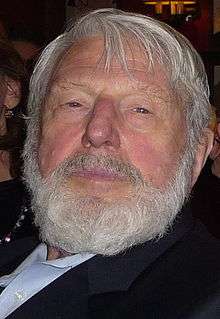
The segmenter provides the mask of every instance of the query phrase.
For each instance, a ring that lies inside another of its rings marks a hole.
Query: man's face
[[[50,92],[43,110],[42,133],[40,145],[39,164],[42,177],[47,177],[66,159],[78,154],[91,155],[95,157],[107,157],[131,165],[136,168],[144,180],[154,187],[164,189],[177,170],[179,158],[183,151],[185,140],[185,122],[183,118],[183,109],[178,105],[177,98],[172,90],[165,70],[159,65],[155,65],[153,72],[149,69],[146,58],[140,48],[134,45],[126,49],[129,73],[125,72],[118,61],[114,60],[109,73],[105,72],[100,61],[103,50],[103,40],[97,37],[87,39],[76,44],[70,49],[61,62],[55,76]],[[118,197],[126,197],[132,189],[131,181],[124,175],[117,172],[108,170],[96,163],[91,167],[80,168],[74,171],[67,181],[68,186],[75,192],[112,201]]]

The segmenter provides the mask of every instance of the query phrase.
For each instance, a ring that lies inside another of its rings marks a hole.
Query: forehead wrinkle
[[[75,88],[78,88],[89,94],[92,94],[92,91],[90,87],[84,83],[81,83],[67,80],[64,80],[60,81],[56,81],[52,86],[52,91],[57,89],[61,90],[65,90],[67,91],[71,90]]]
[[[92,73],[87,72],[87,74],[81,74],[76,70],[72,72],[70,76],[66,75],[62,77],[61,76],[52,82],[52,86],[58,86],[64,89],[70,89],[73,87],[87,88],[86,89],[90,90],[91,85],[92,87],[91,82],[94,83],[94,80],[98,82],[99,81],[103,82],[104,80],[109,81],[118,85],[122,82],[123,87],[126,80],[128,84],[129,84],[135,89],[142,91],[144,91],[150,87],[154,88],[154,91],[159,93],[163,92],[164,96],[165,95],[167,91],[171,90],[171,88],[162,86],[157,83],[155,85],[153,78],[151,77],[148,78],[148,74],[144,72],[140,69],[130,69],[130,71],[134,71],[142,73],[140,75],[146,75],[146,79],[142,80],[138,79],[138,73],[135,75],[131,73],[130,76],[119,68],[115,69],[122,71],[117,73],[105,72],[103,69],[103,73],[91,72]],[[73,78],[71,80],[68,78]]]

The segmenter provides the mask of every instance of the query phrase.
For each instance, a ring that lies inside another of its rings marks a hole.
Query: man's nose
[[[101,99],[95,104],[93,112],[87,124],[85,132],[82,139],[82,142],[85,147],[89,147],[92,146],[96,148],[103,146],[109,146],[117,149],[120,145],[120,141],[119,134],[117,127],[117,115],[114,106],[113,102],[108,99]]]

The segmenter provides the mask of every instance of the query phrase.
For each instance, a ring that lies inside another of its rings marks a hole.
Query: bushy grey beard
[[[134,245],[164,236],[168,231],[190,192],[191,172],[193,160],[185,153],[175,174],[163,189],[156,188],[144,181],[139,171],[131,165],[106,156],[77,155],[62,162],[48,178],[42,179],[36,162],[26,158],[25,171],[26,181],[33,194],[32,206],[35,213],[35,224],[40,227],[40,238],[51,246],[72,253],[81,253],[86,252],[105,255],[114,255]],[[126,198],[109,203],[103,199],[99,199],[92,196],[85,196],[77,194],[67,187],[67,180],[76,170],[89,169],[93,167],[98,167],[125,177],[132,184],[133,192]]]

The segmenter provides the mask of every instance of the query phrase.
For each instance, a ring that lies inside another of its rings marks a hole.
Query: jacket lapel
[[[86,262],[84,263],[67,272],[49,285],[47,286],[22,305],[10,315],[6,318],[11,319],[22,319],[26,318],[37,319],[46,319],[50,318],[57,319],[63,318],[65,313],[65,318],[84,319],[88,319],[88,291],[87,268]]]

